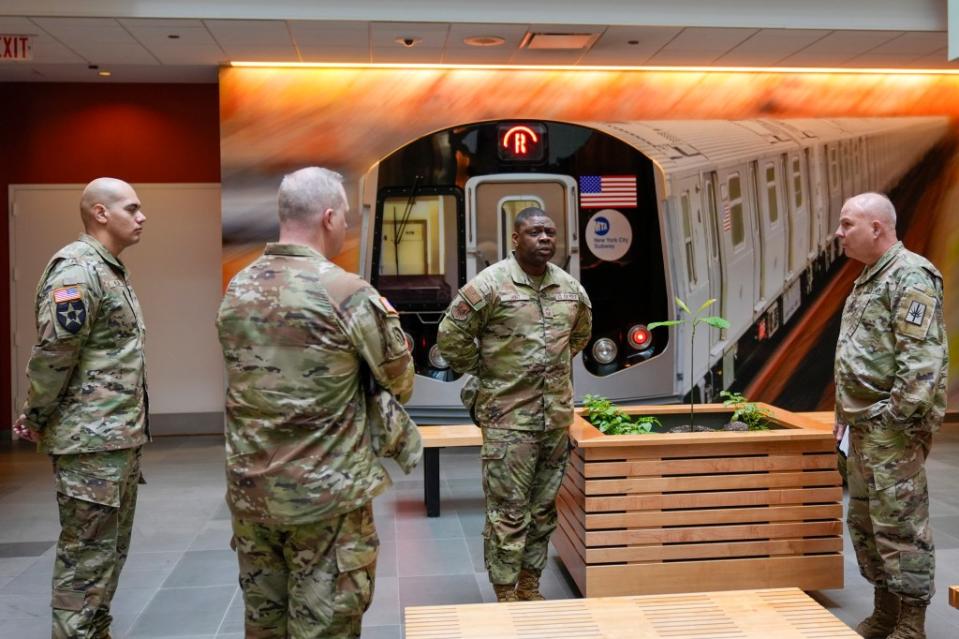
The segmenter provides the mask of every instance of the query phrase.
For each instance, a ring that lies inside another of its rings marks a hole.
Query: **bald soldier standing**
[[[110,606],[129,548],[140,473],[141,445],[149,440],[144,355],[145,332],[140,306],[119,256],[124,249],[139,242],[146,218],[134,188],[119,179],[100,178],[86,185],[79,203],[85,234],[53,255],[41,277],[35,294],[38,338],[27,367],[28,396],[13,431],[20,437],[39,444],[39,450],[52,455],[61,527],[53,569],[53,639],[110,637]]]
[[[848,257],[865,264],[845,304],[835,360],[836,408],[835,436],[839,441],[850,428],[848,466],[849,502],[847,522],[861,572],[875,588],[875,611],[856,628],[864,638],[923,639],[925,610],[934,592],[934,549],[929,520],[928,488],[924,466],[934,432],[939,428],[945,413],[948,353],[943,314],[943,284],[941,274],[928,260],[904,248],[895,232],[896,212],[888,197],[875,193],[865,193],[846,200],[836,233]]]
[[[405,402],[411,394],[414,372],[397,311],[366,282],[328,260],[340,253],[346,232],[348,204],[339,174],[312,166],[285,176],[278,193],[279,242],[268,244],[263,255],[233,278],[220,307],[217,323],[228,374],[226,410],[227,498],[233,517],[233,544],[238,554],[247,639],[360,637],[362,616],[372,599],[379,542],[373,520],[372,499],[388,487],[390,480],[375,453],[385,453],[377,429],[404,412],[392,395]],[[391,451],[407,473],[423,454],[416,427],[407,419],[393,433]],[[367,397],[369,376],[383,391]]]
[[[468,399],[473,417],[483,430],[482,468],[486,507],[484,555],[486,566],[498,601],[540,600],[539,580],[546,563],[549,539],[557,524],[556,498],[565,470],[569,449],[568,429],[573,419],[572,358],[588,344],[591,332],[591,305],[585,290],[572,276],[550,262],[555,252],[557,227],[544,210],[530,207],[517,214],[512,235],[514,255],[485,269],[462,288],[452,302],[439,327],[438,344],[443,355],[457,372],[473,374],[479,382],[475,399]]]

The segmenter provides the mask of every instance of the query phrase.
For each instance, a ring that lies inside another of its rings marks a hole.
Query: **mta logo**
[[[595,231],[596,235],[600,236],[604,236],[609,233],[610,228],[610,224],[607,218],[603,217],[597,217],[595,220]]]

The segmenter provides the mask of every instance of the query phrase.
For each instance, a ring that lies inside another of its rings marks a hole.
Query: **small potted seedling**
[[[676,326],[684,324],[689,324],[691,328],[690,335],[690,375],[694,371],[695,343],[696,330],[700,323],[704,323],[718,329],[727,329],[731,326],[727,320],[719,316],[704,314],[717,301],[714,297],[704,302],[694,314],[684,301],[678,297],[674,297],[680,313],[686,314],[684,318],[649,323],[647,327],[650,331],[661,326]],[[691,388],[690,393],[690,428],[693,427],[695,397]]]

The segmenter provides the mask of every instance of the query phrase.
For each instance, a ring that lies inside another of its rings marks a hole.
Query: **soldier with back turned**
[[[587,345],[591,331],[591,310],[589,298],[579,282],[549,261],[555,253],[557,226],[542,209],[526,208],[517,215],[512,236],[514,255],[485,269],[457,293],[440,325],[438,343],[442,353],[455,370],[476,376],[466,387],[476,393],[464,398],[483,435],[482,468],[486,507],[484,553],[487,570],[498,601],[541,600],[540,578],[546,562],[549,539],[557,524],[556,497],[565,472],[569,449],[568,429],[573,419],[572,358]]]
[[[86,185],[79,206],[85,234],[53,255],[41,277],[35,298],[38,339],[27,367],[29,386],[26,402],[13,430],[18,436],[34,442],[52,457],[61,527],[54,563],[52,613],[54,639],[109,638],[111,621],[110,606],[129,551],[140,471],[141,445],[149,440],[144,352],[145,331],[139,302],[130,284],[128,271],[118,257],[123,250],[139,242],[146,218],[134,189],[124,181],[102,177]]]
[[[865,193],[849,199],[842,208],[837,234],[848,257],[866,264],[845,304],[835,362],[837,441],[849,429],[848,483],[849,497],[847,523],[862,575],[874,586],[874,612],[856,628],[863,637],[897,639],[924,639],[924,614],[934,592],[935,555],[929,520],[929,495],[924,464],[930,450],[932,436],[943,420],[946,404],[947,343],[943,316],[943,286],[941,274],[928,260],[904,248],[895,235],[896,212],[888,197],[875,193]]]
[[[388,427],[398,417],[406,416],[393,395],[406,402],[412,392],[413,366],[396,310],[365,281],[328,260],[340,252],[346,232],[347,201],[339,174],[313,166],[285,176],[278,194],[280,242],[268,244],[263,255],[231,280],[216,321],[229,375],[226,408],[227,498],[233,518],[233,544],[238,555],[245,610],[246,638],[343,638],[360,636],[362,616],[372,599],[379,542],[373,520],[372,499],[389,486],[389,479],[376,454],[392,454],[408,473],[422,453],[415,424],[401,419],[399,429]]]

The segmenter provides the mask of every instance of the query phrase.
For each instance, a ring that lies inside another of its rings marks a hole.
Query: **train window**
[[[765,174],[767,198],[767,210],[770,222],[775,224],[778,220],[778,197],[775,170],[774,166],[770,164],[766,166]]]
[[[412,295],[416,300],[445,306],[452,300],[452,296],[458,288],[457,243],[457,198],[452,194],[416,195],[413,201],[406,195],[387,197],[383,202],[377,285],[381,292],[400,302]]]
[[[802,207],[803,203],[803,196],[801,174],[801,163],[799,157],[794,157],[791,164],[792,168],[792,173],[795,209],[798,209]]]
[[[689,192],[685,190],[681,197],[682,220],[685,250],[687,273],[689,283],[694,285],[697,281],[695,262],[693,232],[691,218]]]
[[[743,244],[745,239],[745,232],[743,214],[743,207],[741,183],[741,179],[738,173],[730,175],[727,179],[727,187],[729,195],[729,213],[731,226],[733,247],[737,247]]]

